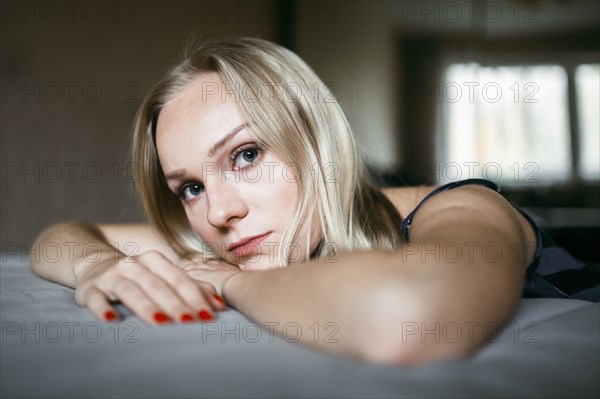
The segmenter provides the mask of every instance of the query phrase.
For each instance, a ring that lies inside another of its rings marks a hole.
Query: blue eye
[[[203,185],[195,183],[194,183],[183,186],[180,190],[180,197],[181,197],[185,200],[191,200],[195,198],[201,194],[204,190],[204,189]]]
[[[236,165],[243,168],[244,167],[255,162],[259,155],[259,148],[255,146],[251,146],[249,147],[243,148],[238,151],[234,154],[234,158]]]

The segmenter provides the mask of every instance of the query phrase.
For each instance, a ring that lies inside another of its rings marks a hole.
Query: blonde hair
[[[294,166],[299,190],[299,201],[279,245],[279,259],[281,267],[288,265],[288,254],[281,250],[293,244],[301,228],[311,231],[312,215],[317,212],[322,238],[316,249],[310,254],[310,234],[308,234],[303,256],[306,261],[341,252],[365,249],[395,249],[400,241],[400,216],[394,206],[369,180],[365,165],[357,149],[350,126],[342,110],[330,91],[311,69],[294,53],[276,44],[255,37],[205,42],[189,53],[157,83],[144,100],[136,116],[134,128],[132,155],[136,173],[136,183],[149,221],[181,256],[199,253],[209,259],[217,259],[218,255],[197,237],[190,225],[181,202],[168,188],[157,155],[154,138],[157,119],[162,107],[202,74],[214,72],[218,73],[230,93],[235,93],[237,105],[244,120],[261,144],[278,155],[280,159]]]

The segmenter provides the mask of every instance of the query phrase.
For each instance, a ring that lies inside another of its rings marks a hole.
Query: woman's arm
[[[286,338],[375,362],[412,364],[446,357],[465,356],[493,336],[512,314],[520,298],[525,270],[533,255],[528,245],[534,237],[512,206],[498,194],[486,188],[475,186],[465,186],[436,195],[421,207],[411,226],[411,242],[394,252],[377,251],[341,254],[337,258],[279,269],[239,273],[228,280],[222,289],[227,302],[253,319],[280,333]]]
[[[45,229],[34,239],[29,258],[33,271],[41,277],[75,289],[77,282],[77,274],[95,264],[99,264],[110,259],[117,261],[125,255],[109,244],[100,229],[95,224],[78,222],[65,222],[53,225]],[[49,254],[52,249],[52,255]]]
[[[148,225],[96,225],[87,223],[67,222],[51,226],[43,231],[34,241],[30,261],[34,272],[44,278],[76,289],[75,298],[79,305],[88,307],[101,320],[111,320],[118,316],[110,301],[121,301],[145,321],[151,324],[160,324],[172,320],[183,322],[212,319],[212,310],[224,310],[225,306],[217,296],[213,286],[193,279],[175,264],[181,259]],[[51,257],[46,256],[51,249],[55,250]]]
[[[160,238],[156,232],[147,224],[97,224],[78,222],[64,222],[52,225],[42,231],[34,241],[29,259],[34,272],[44,278],[70,287],[75,289],[79,272],[109,259],[118,260],[127,256],[136,256],[149,251],[158,251],[175,264],[180,258],[170,246]]]

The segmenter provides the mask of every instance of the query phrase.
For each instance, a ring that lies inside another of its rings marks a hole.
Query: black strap
[[[542,253],[546,256],[556,256],[556,253],[551,251],[562,251],[567,254],[565,250],[556,246],[554,242],[544,231],[540,229],[532,218],[525,212],[512,204],[529,222],[535,231],[537,244],[534,259],[527,269],[522,296],[526,298],[571,298],[600,302],[600,267],[596,265],[583,263],[575,268],[569,268],[548,274],[543,272],[548,269],[548,262],[542,262]],[[438,187],[425,197],[407,217],[401,221],[401,227],[404,240],[409,243],[409,228],[418,209],[430,198],[438,193],[469,184],[483,185],[500,193],[500,188],[493,182],[483,179],[469,179],[455,182]],[[574,261],[566,261],[565,266],[571,265]],[[540,271],[540,263],[544,263],[541,268],[545,269]]]
[[[409,242],[409,229],[413,219],[416,213],[421,206],[429,199],[435,195],[441,192],[456,188],[461,186],[473,184],[482,185],[487,187],[497,192],[500,192],[500,187],[496,184],[488,180],[482,179],[468,179],[446,184],[437,188],[427,195],[404,220],[401,221],[401,226],[403,237],[405,242]]]

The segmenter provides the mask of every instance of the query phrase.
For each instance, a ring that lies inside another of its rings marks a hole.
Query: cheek
[[[297,204],[297,196],[298,192],[297,183],[288,181],[281,179],[280,181],[274,182],[264,191],[269,193],[271,197],[267,200],[269,204],[268,208],[264,208],[266,212],[271,213],[278,224],[281,224],[282,234],[284,228],[291,220],[295,212]]]
[[[215,234],[216,230],[207,222],[207,215],[205,210],[197,204],[190,207],[186,207],[185,210],[187,219],[192,229],[203,241],[208,242],[216,242],[215,238],[216,238]]]
[[[298,191],[298,183],[293,168],[287,166],[281,162],[277,162],[277,164],[270,173],[265,174],[261,180],[263,186],[264,192],[268,192],[271,199],[278,202],[278,209],[292,209],[296,206]]]
[[[279,181],[281,182],[272,183],[266,191],[269,191],[271,195],[271,200],[277,207],[272,209],[273,212],[278,213],[285,210],[289,214],[290,218],[296,206],[298,190],[295,183],[292,183],[284,181]]]

